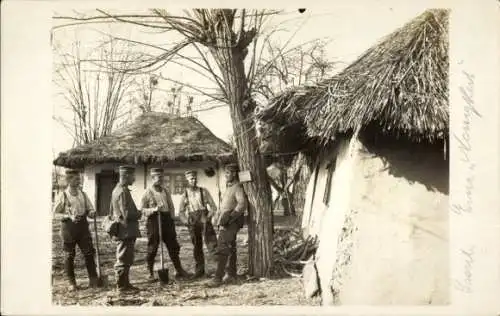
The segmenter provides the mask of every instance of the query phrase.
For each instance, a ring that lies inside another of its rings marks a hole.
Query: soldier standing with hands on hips
[[[176,270],[176,278],[184,278],[189,275],[183,268],[179,256],[180,246],[177,240],[176,229],[173,217],[175,211],[170,192],[163,186],[164,176],[164,171],[160,168],[151,168],[152,184],[145,192],[141,200],[141,209],[147,220],[146,225],[148,241],[146,262],[149,274],[149,279],[152,283],[157,280],[154,275],[154,263],[158,248],[161,242],[165,243],[170,257]],[[158,211],[161,219],[162,236],[163,240],[160,240],[158,217]]]
[[[226,186],[226,190],[223,196],[220,209],[215,219],[215,224],[222,228],[219,232],[217,243],[217,268],[214,278],[206,285],[209,287],[219,287],[223,282],[230,283],[236,280],[237,274],[237,263],[236,240],[238,231],[243,227],[245,220],[245,212],[248,206],[247,198],[241,183],[239,183],[238,174],[239,169],[237,164],[230,164],[225,167]],[[224,278],[225,268],[228,275]]]
[[[119,169],[120,180],[113,190],[110,205],[110,223],[107,225],[106,230],[114,240],[118,242],[116,252],[116,262],[114,266],[117,279],[117,290],[121,292],[124,291],[135,291],[139,289],[130,283],[129,276],[130,268],[134,261],[134,251],[136,239],[141,236],[139,228],[139,220],[142,214],[137,208],[128,187],[134,183],[135,179],[135,168],[127,166],[121,166]]]
[[[70,286],[71,291],[79,290],[75,279],[74,262],[76,253],[75,249],[77,244],[84,256],[85,263],[89,278],[89,287],[98,287],[96,265],[94,259],[95,250],[93,246],[92,238],[89,229],[89,225],[87,220],[87,216],[91,218],[95,217],[95,211],[86,193],[80,188],[81,182],[81,176],[79,170],[67,169],[65,173],[66,180],[68,184],[68,188],[59,194],[54,206],[54,213],[63,214],[61,221],[61,229],[60,233],[63,241],[64,259],[64,268],[66,276]]]

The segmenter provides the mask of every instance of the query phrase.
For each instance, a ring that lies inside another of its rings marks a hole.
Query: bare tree
[[[325,49],[328,41],[320,39],[316,39],[284,51],[279,44],[268,39],[265,46],[267,51],[266,57],[259,60],[259,80],[256,80],[255,86],[253,92],[256,98],[264,99],[258,103],[266,105],[273,98],[282,93],[290,87],[317,83],[324,79],[331,74],[336,63],[327,59]]]
[[[271,191],[263,159],[260,154],[254,119],[254,111],[257,105],[255,90],[256,85],[273,65],[274,60],[268,60],[263,64],[259,64],[267,40],[275,30],[266,30],[264,25],[279,12],[270,10],[222,9],[204,9],[184,10],[180,16],[160,9],[154,9],[146,14],[115,14],[99,10],[97,14],[89,16],[56,16],[57,20],[69,20],[68,25],[83,24],[106,21],[127,23],[166,34],[173,32],[183,38],[168,48],[129,39],[114,37],[117,39],[149,47],[158,51],[148,59],[141,60],[133,67],[127,64],[125,70],[140,73],[159,69],[168,63],[177,63],[196,72],[210,81],[216,88],[189,86],[195,91],[229,106],[240,168],[250,171],[252,181],[243,184],[249,200],[249,274],[258,277],[270,276],[272,262],[272,236]],[[186,53],[188,48],[195,52],[197,58]],[[161,77],[163,79],[179,83],[173,78]],[[287,42],[281,50],[284,53]]]
[[[142,76],[134,80],[134,85],[137,86],[137,95],[133,96],[131,101],[138,106],[142,113],[150,112],[154,111],[153,94],[157,89],[158,83],[158,78],[156,74],[151,74],[146,76]]]
[[[54,73],[53,80],[58,89],[57,97],[61,97],[65,109],[70,111],[70,115],[54,115],[54,119],[65,127],[69,134],[73,137],[74,145],[85,144],[109,134],[117,121],[123,116],[124,112],[123,102],[124,98],[131,88],[131,76],[126,71],[118,70],[112,65],[118,62],[125,65],[131,63],[133,59],[125,49],[119,50],[116,42],[111,40],[99,49],[97,55],[82,56],[81,42],[75,41],[71,52],[66,52],[57,42],[53,45],[54,55]],[[102,63],[107,64],[106,70],[98,65]]]

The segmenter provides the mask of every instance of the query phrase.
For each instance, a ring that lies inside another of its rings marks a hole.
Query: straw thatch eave
[[[278,158],[277,160],[275,155],[271,160],[276,161],[280,160],[281,155],[291,155],[288,161],[293,160],[293,153],[302,152],[309,156],[309,152],[316,149],[317,141],[315,138],[307,135],[307,126],[305,122],[305,118],[307,114],[307,109],[302,105],[306,104],[303,100],[311,87],[303,86],[287,90],[267,106],[262,108],[256,113],[256,117],[265,131],[261,139],[264,146],[261,145],[261,152],[272,158],[275,153]]]
[[[309,134],[328,140],[334,137],[336,133],[352,131],[359,127],[374,127],[383,134],[420,141],[433,141],[447,137],[449,126],[448,78],[449,69],[448,44],[448,23],[449,11],[440,9],[434,9],[425,12],[388,36],[378,44],[368,50],[350,66],[333,78],[321,84],[318,93],[309,94],[308,107],[311,111],[307,120]]]
[[[55,159],[54,164],[61,166],[74,168],[97,164],[110,163],[143,164],[179,164],[193,162],[220,162],[224,163],[234,161],[235,157],[234,152],[230,145],[218,138],[195,117],[177,117],[165,113],[151,112],[140,116],[131,124],[114,132],[110,135],[88,144],[79,146],[62,153]]]
[[[319,137],[322,144],[332,142],[338,134],[350,134],[359,127],[362,133],[376,133],[381,135],[414,141],[431,143],[446,139],[449,129],[448,75],[449,71],[448,42],[448,25],[449,11],[442,9],[428,10],[388,36],[368,50],[347,68],[332,78],[324,81],[313,87],[296,88],[279,96],[271,102],[263,119],[269,122],[280,120],[280,117],[300,117],[305,126],[309,137]]]

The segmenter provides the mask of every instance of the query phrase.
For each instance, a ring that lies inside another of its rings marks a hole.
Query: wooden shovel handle
[[[160,256],[161,268],[162,270],[164,270],[164,266],[163,249],[163,245],[162,230],[161,215],[159,210],[157,211],[158,215],[158,219],[159,235]]]
[[[97,223],[96,216],[95,214],[93,218],[94,230],[96,253],[96,261],[98,277],[100,278],[101,276],[100,255],[99,257],[99,242],[98,238]]]

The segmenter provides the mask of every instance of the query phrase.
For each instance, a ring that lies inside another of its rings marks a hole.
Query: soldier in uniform
[[[158,247],[161,242],[165,243],[170,257],[176,270],[176,278],[183,278],[188,276],[187,272],[182,267],[179,256],[180,246],[177,240],[176,230],[173,216],[175,211],[170,193],[163,185],[164,178],[163,169],[159,168],[151,168],[152,184],[145,192],[141,200],[141,210],[147,219],[146,224],[148,242],[146,263],[150,275],[149,280],[153,282],[156,281],[153,269]],[[162,229],[162,242],[160,239],[158,220],[158,211],[160,215]]]
[[[236,240],[237,234],[244,224],[245,212],[248,206],[247,198],[243,188],[238,179],[238,166],[235,164],[228,164],[225,173],[227,183],[225,192],[223,196],[220,209],[215,219],[216,225],[220,227],[217,243],[217,269],[214,277],[207,285],[210,287],[216,287],[221,285],[223,281],[229,283],[235,281],[237,274],[237,263]],[[224,279],[224,272],[228,273]]]
[[[111,234],[114,240],[118,241],[116,252],[116,262],[114,266],[117,278],[117,291],[135,291],[139,290],[131,284],[129,278],[130,268],[134,261],[134,251],[136,239],[141,236],[139,228],[139,220],[142,214],[137,208],[132,197],[128,187],[134,183],[135,179],[135,168],[122,165],[119,169],[120,180],[113,190],[110,205],[110,215],[112,222],[117,223],[117,228]]]
[[[188,226],[191,239],[194,247],[193,254],[195,261],[195,272],[194,277],[199,278],[205,275],[205,262],[203,248],[203,242],[204,240],[210,255],[214,256],[216,248],[217,238],[215,231],[212,224],[212,218],[217,208],[212,197],[207,189],[197,185],[197,172],[194,170],[185,171],[185,175],[188,185],[181,199],[179,207],[180,217],[181,221]]]
[[[92,238],[89,229],[87,217],[93,218],[95,215],[95,211],[86,193],[82,191],[80,187],[81,183],[80,172],[76,170],[69,169],[64,172],[68,184],[68,188],[59,194],[55,202],[54,211],[56,213],[62,214],[61,223],[61,229],[60,233],[63,241],[64,259],[64,268],[66,276],[70,286],[70,291],[79,290],[75,279],[74,262],[76,252],[75,249],[77,244],[84,256],[85,263],[89,278],[89,287],[98,287],[96,265],[94,259],[95,250],[93,246]]]

